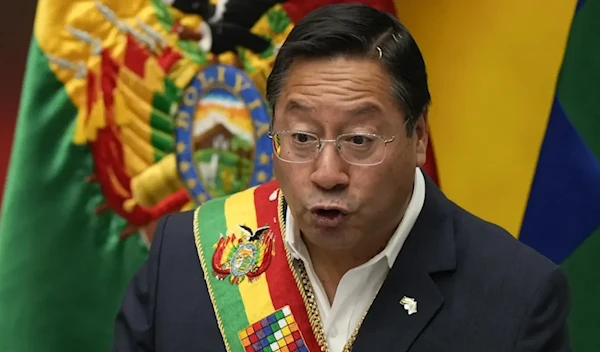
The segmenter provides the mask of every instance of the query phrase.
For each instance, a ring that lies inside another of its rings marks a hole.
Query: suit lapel
[[[373,351],[377,350],[386,351],[407,351],[412,343],[442,305],[443,298],[436,286],[427,273],[422,271],[400,270],[396,273],[404,276],[400,280],[386,281],[365,319],[355,342],[353,351]],[[417,301],[417,312],[410,316],[400,302],[405,295]]]
[[[431,275],[438,272],[454,270],[456,266],[451,204],[429,178],[426,177],[426,193],[424,206],[416,222],[367,315],[354,344],[354,351],[361,351],[381,350],[399,352],[407,352],[414,341],[442,306],[444,299]],[[417,304],[417,312],[410,315],[400,302],[404,296],[414,299]]]

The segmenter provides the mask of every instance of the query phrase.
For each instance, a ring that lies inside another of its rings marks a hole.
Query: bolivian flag
[[[488,220],[500,224],[521,240],[562,266],[567,272],[572,290],[573,302],[571,325],[574,352],[600,351],[600,228],[600,1],[565,0],[447,1],[416,1],[396,0],[398,15],[411,31],[422,49],[428,66],[433,102],[430,118],[439,183],[446,194],[460,205]]]

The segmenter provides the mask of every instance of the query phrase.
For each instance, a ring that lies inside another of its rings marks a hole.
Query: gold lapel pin
[[[403,306],[406,311],[407,311],[408,315],[411,315],[417,313],[417,301],[413,298],[405,296],[401,299],[400,304],[404,305]]]

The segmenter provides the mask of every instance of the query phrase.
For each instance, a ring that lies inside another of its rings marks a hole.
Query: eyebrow
[[[365,103],[358,106],[359,107],[354,107],[346,111],[349,115],[356,116],[366,116],[370,115],[383,114],[383,110],[379,105],[372,103]],[[290,112],[310,113],[314,111],[313,108],[299,101],[295,100],[291,100],[286,103],[284,111],[289,113]]]
[[[313,111],[314,109],[309,106],[302,103],[296,100],[291,100],[286,103],[284,110],[286,113],[293,112],[309,113]]]

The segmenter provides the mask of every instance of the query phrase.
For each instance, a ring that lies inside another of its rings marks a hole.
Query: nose
[[[347,163],[344,162],[333,143],[326,143],[332,145],[325,145],[315,160],[314,169],[310,177],[312,183],[325,190],[341,189],[347,187],[349,183],[349,176],[347,170]]]

